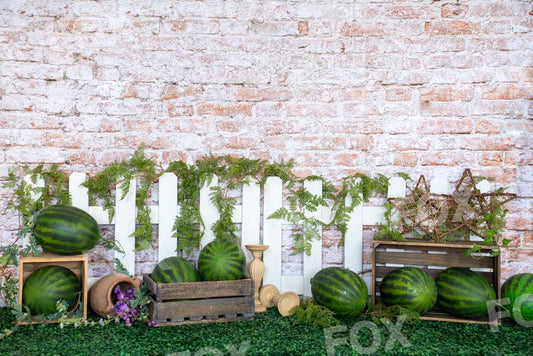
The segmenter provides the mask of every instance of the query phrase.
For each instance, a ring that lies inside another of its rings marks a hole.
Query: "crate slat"
[[[250,312],[250,305],[252,300],[251,296],[238,297],[218,298],[214,301],[211,299],[201,299],[177,301],[173,302],[157,303],[156,310],[157,320],[167,319],[201,317],[205,317],[209,316],[219,318],[229,314],[242,314]]]
[[[485,257],[475,258],[454,253],[452,254],[430,254],[406,252],[398,252],[380,251],[376,256],[376,263],[385,264],[385,263],[402,264],[432,265],[437,266],[471,267],[480,268],[488,268],[492,267],[493,263],[492,259],[489,257]]]
[[[250,295],[253,291],[253,284],[250,279],[246,279],[225,281],[212,281],[181,283],[158,283],[153,280],[150,275],[147,274],[142,277],[147,284],[148,290],[154,294],[158,302],[169,300],[182,299],[195,299],[208,298]]]

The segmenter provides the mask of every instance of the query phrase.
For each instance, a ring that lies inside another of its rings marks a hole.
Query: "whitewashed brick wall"
[[[178,1],[0,0],[0,174],[5,175],[9,166],[21,164],[58,163],[70,171],[94,172],[118,158],[127,158],[142,142],[147,145],[147,153],[164,164],[179,158],[190,163],[209,152],[275,160],[295,158],[299,175],[319,173],[339,182],[342,176],[356,172],[391,174],[398,171],[457,180],[465,167],[471,168],[476,175],[495,176],[496,182],[523,197],[510,203],[507,236],[514,240],[503,256],[504,277],[531,269],[533,258],[533,154],[531,150],[533,125],[533,58],[532,9],[530,0],[482,0],[460,1],[410,0],[328,0],[288,1],[234,0]],[[19,222],[12,212],[4,212],[4,199],[0,199],[0,242],[11,240]],[[325,230],[323,263],[342,263],[342,250],[336,248],[339,235]],[[155,260],[153,252],[139,253],[138,260],[148,266]],[[372,232],[366,231],[364,257],[369,264],[368,247]],[[287,263],[297,269],[298,261],[288,258]],[[10,193],[0,188],[0,198]]]

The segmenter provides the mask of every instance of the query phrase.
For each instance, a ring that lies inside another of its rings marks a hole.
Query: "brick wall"
[[[3,176],[12,164],[61,163],[68,170],[96,171],[117,158],[125,158],[144,141],[150,154],[164,163],[181,158],[190,162],[209,152],[277,160],[295,158],[299,175],[318,173],[334,179],[356,172],[392,174],[397,171],[457,179],[467,166],[476,174],[496,177],[496,182],[523,197],[509,204],[508,236],[514,240],[503,256],[505,276],[530,269],[533,261],[533,159],[532,146],[533,110],[533,11],[529,0],[485,1],[377,0],[241,1],[237,0],[177,1],[131,1],[1,0],[0,5],[0,172]],[[0,241],[10,240],[18,222],[11,212],[0,213]],[[326,262],[339,260],[338,252],[326,254]]]

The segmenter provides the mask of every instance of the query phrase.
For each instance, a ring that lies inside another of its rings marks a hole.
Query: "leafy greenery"
[[[374,240],[386,240],[405,241],[406,239],[402,233],[397,229],[397,221],[393,220],[394,212],[394,205],[389,202],[384,204],[385,211],[384,216],[385,223],[376,223],[377,230],[374,236]]]
[[[157,180],[160,175],[157,171],[161,171],[153,160],[145,156],[143,145],[135,151],[130,159],[126,161],[115,162],[86,180],[83,185],[89,189],[90,200],[93,204],[98,200],[103,201],[103,207],[108,213],[110,222],[112,220],[115,212],[115,200],[112,194],[116,191],[117,183],[123,194],[118,199],[123,199],[129,192],[131,178],[139,179],[139,188],[136,192],[137,222],[139,226],[135,230],[133,234],[135,238],[135,250],[143,250],[149,248],[151,244],[153,231],[150,219],[150,211],[147,201],[153,183]]]
[[[379,173],[375,178],[371,178],[363,174],[358,173],[352,176],[344,177],[342,188],[335,197],[332,209],[332,214],[333,218],[331,224],[336,226],[342,234],[342,238],[339,244],[343,244],[347,229],[347,224],[350,218],[350,214],[354,211],[355,207],[359,206],[363,202],[368,202],[369,197],[374,193],[386,195],[389,183],[388,178]]]
[[[299,306],[293,308],[290,312],[290,316],[294,324],[305,324],[314,326],[322,328],[337,325],[341,323],[336,319],[333,312],[325,307],[315,303],[312,298],[305,298]]]
[[[405,316],[405,322],[412,322],[418,320],[420,316],[418,313],[407,308],[397,305],[387,306],[383,304],[377,304],[372,306],[366,311],[365,311],[364,315],[369,317],[372,321],[378,325],[382,323],[383,318],[393,321],[401,316]]]

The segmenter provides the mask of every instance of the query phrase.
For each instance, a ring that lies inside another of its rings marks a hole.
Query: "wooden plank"
[[[389,198],[401,198],[405,197],[406,193],[406,183],[404,179],[400,177],[393,177],[389,179],[389,184],[387,196]]]
[[[162,175],[159,179],[159,208],[158,210],[159,216],[158,239],[159,237],[158,252],[158,261],[162,261],[163,259],[177,255],[177,239],[173,235],[173,228],[176,217],[178,213],[177,198],[177,187],[178,181],[175,174],[167,172]]]
[[[360,196],[362,203],[355,207],[352,213],[350,213],[350,218],[347,224],[347,230],[344,241],[344,267],[358,273],[362,271],[363,265],[363,217],[365,212],[363,208],[362,196]],[[349,195],[346,200],[346,206],[350,206],[352,204],[352,200]]]
[[[388,252],[376,251],[376,263],[385,264],[396,264],[419,265],[447,266],[462,267],[475,267],[484,268],[492,267],[492,259],[489,257],[475,258],[458,254],[436,255],[431,255],[419,253],[401,252]]]
[[[362,208],[363,210],[363,214],[362,212],[363,219],[362,224],[365,226],[373,226],[379,223],[385,223],[384,212],[385,214],[385,209],[384,207],[372,206],[363,206]]]
[[[268,217],[282,206],[282,180],[277,177],[269,177],[266,181],[264,188],[263,233],[263,243],[271,247],[263,253],[263,261],[265,265],[265,272],[263,280],[263,284],[273,284],[280,290],[282,286],[281,279],[281,270],[282,264],[281,254],[282,238],[282,221],[278,219],[269,219]]]
[[[71,205],[81,209],[88,213],[89,213],[89,203],[88,188],[82,185],[86,181],[87,177],[86,173],[77,172],[70,174],[69,181],[69,193],[71,197]]]
[[[303,252],[303,295],[307,296],[311,296],[311,288],[310,281],[315,274],[322,269],[322,228],[318,227],[320,239],[311,241],[311,251],[310,256]],[[322,197],[322,181],[310,181],[306,180],[304,183],[304,188],[312,194],[319,197]],[[305,211],[306,216],[320,220],[322,217],[322,213],[321,209],[318,209],[314,212]]]
[[[304,295],[304,280],[303,275],[292,275],[288,276],[282,276],[281,279],[281,288],[278,288],[280,292],[280,294],[289,291],[291,291],[295,293],[300,295]]]
[[[374,240],[373,243],[374,246],[383,245],[379,247],[385,248],[394,246],[398,248],[398,246],[416,246],[436,248],[444,247],[447,248],[458,248],[456,249],[472,248],[474,245],[474,243],[462,241],[445,242],[443,243],[433,242],[425,240],[419,240],[411,239],[407,241],[381,240]],[[491,250],[499,247],[497,246],[488,246],[480,245],[481,250]]]
[[[115,258],[119,259],[127,270],[131,275],[135,275],[135,240],[131,235],[134,233],[136,225],[136,207],[135,203],[136,191],[136,179],[132,178],[129,183],[129,190],[122,200],[123,191],[120,187],[120,182],[117,186],[116,193],[115,222],[115,240],[124,251],[124,254],[123,254],[115,250]]]
[[[212,204],[210,195],[212,192],[211,188],[218,186],[218,177],[213,176],[210,184],[204,184],[200,191],[200,214],[204,223],[205,227],[204,235],[201,241],[201,247],[205,246],[216,238],[212,230],[212,227],[216,221],[218,221],[220,215],[216,207]]]
[[[103,207],[99,206],[89,206],[88,209],[88,213],[96,220],[98,224],[104,225],[115,224],[115,218],[114,216],[112,220],[109,220],[109,216],[108,212],[103,209]]]
[[[163,303],[156,302],[155,306],[158,319],[162,317],[165,319],[198,317],[213,316],[217,317],[229,314],[243,314],[251,311],[251,306],[252,296],[243,296],[241,297],[234,297],[210,299],[187,300],[163,302]]]
[[[156,295],[158,301],[178,299],[188,299],[209,298],[235,296],[249,295],[253,294],[253,283],[251,279],[246,279],[222,281],[210,281],[183,283],[155,283],[149,274],[144,274],[143,279],[147,284],[148,290]]]
[[[153,224],[159,224],[159,206],[155,205],[151,205],[153,206],[148,206],[150,222]]]
[[[229,322],[234,321],[253,320],[254,314],[242,314],[242,316],[232,317],[234,318],[229,318],[223,317],[225,318],[211,319],[190,320],[185,319],[182,321],[160,322],[155,325],[156,327],[163,326],[161,327],[168,326],[174,326],[192,324],[201,324],[217,322]]]
[[[242,216],[241,237],[241,244],[243,251],[245,251],[247,261],[247,265],[251,262],[253,258],[250,251],[246,249],[245,244],[260,244],[260,223],[261,209],[260,205],[261,193],[259,184],[251,180],[250,183],[243,186],[242,193],[242,207],[241,212]]]
[[[430,183],[430,192],[433,194],[448,194],[449,192],[449,183],[447,179],[442,177],[437,177],[433,179],[432,179]]]
[[[43,262],[60,262],[81,261],[87,261],[87,254],[67,255],[59,255],[53,254],[49,252],[42,252],[39,256],[30,255],[20,258],[20,261],[28,263]]]

